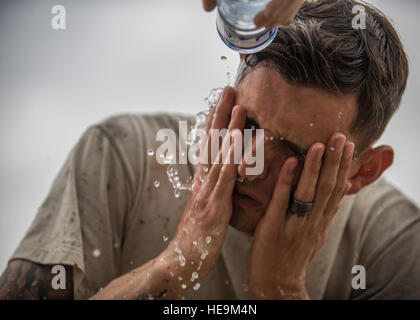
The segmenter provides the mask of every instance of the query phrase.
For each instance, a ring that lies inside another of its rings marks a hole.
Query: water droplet
[[[130,265],[134,264],[133,263],[133,261],[130,261]]]
[[[309,125],[310,127],[314,127],[314,123],[310,123]]]
[[[223,55],[222,57],[221,55],[221,60],[227,60],[227,57]]]
[[[199,176],[199,180],[202,184],[204,180],[202,176]]]
[[[208,253],[207,249],[206,251],[205,249],[202,253],[200,258],[203,260],[207,257]]]
[[[179,190],[175,190],[174,193],[175,198],[180,198],[180,194],[181,195]]]
[[[284,141],[285,138],[281,136],[280,139],[282,141]]]
[[[335,150],[335,147],[331,147],[330,150],[333,151]]]
[[[98,249],[94,249],[93,251],[93,255],[95,258],[99,258],[101,254],[101,251]]]
[[[157,189],[160,185],[160,181],[159,180],[155,180],[154,183],[154,185]]]
[[[193,286],[193,290],[197,291],[197,289],[198,291],[200,287],[200,283],[197,283]]]
[[[205,173],[208,173],[209,169],[206,165],[205,167],[204,165],[203,170]]]
[[[165,243],[168,239],[168,237],[164,235],[163,236],[163,240]]]
[[[195,279],[193,280],[198,279],[199,275],[195,270],[192,274],[192,279]]]
[[[186,263],[185,258],[182,254],[179,258],[180,263],[181,267],[184,267]]]
[[[269,139],[272,141],[274,140],[274,137],[272,136],[271,135]]]
[[[208,245],[211,241],[211,236],[207,236],[205,239],[205,241]]]
[[[147,155],[149,156],[153,156],[154,155],[154,151],[152,149],[148,149],[147,151]]]
[[[170,274],[171,277],[174,277],[175,273],[174,275],[174,272],[171,271]]]
[[[180,275],[178,278],[179,281],[182,281],[183,279]]]
[[[194,240],[193,243],[194,247],[195,246],[198,244],[197,241]]]
[[[183,284],[181,285],[182,289],[186,289],[186,284]]]
[[[197,271],[200,271],[202,265],[202,261],[199,261],[199,265],[198,266]]]

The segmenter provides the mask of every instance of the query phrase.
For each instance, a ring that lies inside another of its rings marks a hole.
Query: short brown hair
[[[280,28],[272,44],[262,51],[242,57],[236,81],[238,83],[257,66],[269,66],[278,71],[289,84],[322,89],[334,94],[356,94],[358,98],[358,113],[349,129],[350,133],[358,139],[357,151],[361,151],[379,138],[399,105],[406,86],[409,70],[407,58],[397,32],[383,13],[371,5],[364,2],[351,0],[317,0],[304,2],[290,26]],[[354,17],[352,10],[355,5],[364,5],[366,13],[366,29],[354,29],[351,24]]]

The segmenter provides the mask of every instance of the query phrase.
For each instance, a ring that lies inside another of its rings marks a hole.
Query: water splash
[[[190,126],[190,131],[185,144],[190,147],[200,142],[201,135],[200,134],[205,128],[207,118],[213,108],[215,108],[220,98],[224,88],[219,87],[211,90],[208,96],[204,100],[207,108],[196,115],[194,124]],[[177,167],[182,166],[178,164],[171,164],[174,155],[167,153],[166,155],[158,154],[164,164],[169,164],[166,171],[168,179],[172,186],[174,191],[174,198],[181,198],[181,191],[193,191],[195,186],[193,179],[190,175],[189,178],[185,179],[180,175],[181,170]],[[207,173],[210,169],[206,166],[203,170]],[[204,182],[204,178],[199,177],[200,182]],[[224,60],[223,57],[220,59]]]
[[[197,279],[199,278],[199,274],[195,271],[193,272],[192,273],[191,282],[193,282]]]
[[[207,259],[206,258],[208,254],[208,251],[206,250],[205,249],[202,253],[200,259],[201,257],[201,260]]]
[[[101,255],[101,251],[98,249],[94,249],[92,253],[95,258],[99,258]]]

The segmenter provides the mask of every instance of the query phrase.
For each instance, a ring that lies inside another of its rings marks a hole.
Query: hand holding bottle
[[[271,29],[277,26],[283,26],[288,25],[292,22],[295,15],[301,6],[304,0],[273,0],[269,3],[268,3],[265,9],[259,13],[257,15],[254,20],[255,25],[260,27],[264,27],[267,29]],[[217,0],[203,0],[203,6],[206,11],[211,11],[215,8],[217,4]]]

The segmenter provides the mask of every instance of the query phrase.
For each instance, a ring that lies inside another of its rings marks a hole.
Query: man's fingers
[[[231,87],[227,86],[224,90],[220,99],[218,103],[213,117],[213,121],[210,129],[219,129],[227,128],[229,124],[230,118],[231,113],[234,106],[235,100],[235,89]]]
[[[354,143],[349,142],[345,145],[344,149],[337,178],[336,186],[328,202],[327,206],[325,210],[326,222],[327,227],[334,216],[341,200],[348,187],[348,183],[347,180],[351,165],[353,155],[354,151]]]
[[[285,161],[280,171],[272,197],[265,214],[262,219],[260,228],[261,232],[269,234],[276,234],[284,228],[291,191],[292,184],[296,168],[298,163],[297,159],[292,157]]]
[[[236,177],[236,167],[234,159],[235,153],[230,149],[234,149],[235,145],[242,143],[242,131],[245,124],[245,120],[246,114],[244,109],[239,106],[235,106],[232,112],[232,119],[229,126],[229,130],[223,141],[221,148],[218,154],[217,163],[213,164],[208,176],[209,182],[209,186],[214,186],[217,182],[219,180],[225,181],[230,180],[234,180]],[[225,158],[223,157],[225,154]]]
[[[328,202],[336,186],[337,177],[343,152],[344,145],[346,141],[346,137],[340,133],[332,136],[327,145],[327,149],[325,151],[325,159],[321,170],[314,201],[313,211],[310,218],[319,219],[319,215],[323,215]]]
[[[305,164],[296,189],[294,193],[294,198],[299,201],[304,202],[312,202],[314,198],[320,170],[322,163],[322,157],[324,153],[325,148],[323,144],[317,143],[311,147],[305,160]]]
[[[262,12],[258,13],[254,20],[254,24],[260,27],[264,26],[268,29],[272,29],[280,25],[285,26],[289,25],[293,20],[294,16],[301,6],[304,0],[273,0],[268,3],[266,7]]]
[[[206,11],[212,11],[216,6],[216,0],[203,0],[203,6]]]
[[[254,23],[257,27],[261,27],[266,26],[268,19],[267,15],[265,10],[263,10],[256,15],[254,19]]]

